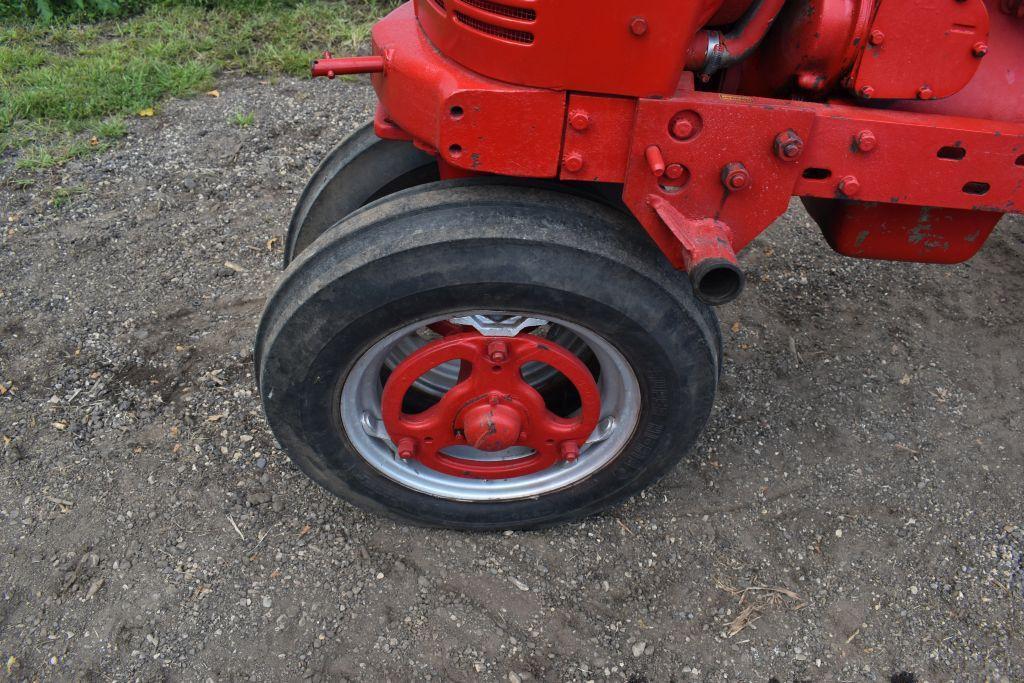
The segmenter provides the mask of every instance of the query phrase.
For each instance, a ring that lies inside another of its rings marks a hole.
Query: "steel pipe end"
[[[723,305],[736,299],[741,293],[745,284],[745,275],[736,263],[723,258],[709,258],[699,262],[690,269],[689,274],[695,295],[703,302],[712,305]]]

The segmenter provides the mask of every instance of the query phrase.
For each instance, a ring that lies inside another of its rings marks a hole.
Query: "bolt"
[[[879,46],[885,42],[885,36],[884,32],[878,29],[876,29],[870,32],[869,41],[871,45],[875,46]]]
[[[877,139],[871,130],[862,130],[855,137],[855,147],[858,151],[866,153],[873,151],[877,146]]]
[[[810,71],[803,71],[799,73],[797,80],[798,86],[802,89],[815,92],[823,89],[826,79],[823,75]]]
[[[487,348],[487,356],[491,362],[497,364],[504,363],[508,358],[508,348],[506,342],[499,340],[493,340],[488,343]]]
[[[656,177],[661,177],[665,172],[665,161],[660,148],[656,145],[649,145],[645,151],[645,157],[651,171]]]
[[[695,131],[695,126],[687,117],[679,116],[672,120],[670,128],[670,132],[673,137],[679,140],[685,140],[691,137]]]
[[[988,50],[988,45],[984,42],[978,42],[973,45],[972,49],[972,53],[974,57],[978,58],[982,58],[987,54]]]
[[[584,159],[581,153],[577,152],[570,152],[563,157],[563,166],[566,171],[574,173],[579,172],[583,167],[584,163]]]
[[[588,128],[590,123],[590,118],[587,112],[582,110],[576,110],[571,112],[570,113],[569,122],[571,127],[575,130],[582,131]]]
[[[846,176],[839,182],[839,191],[846,196],[854,196],[860,192],[860,184],[856,177],[852,176]]]
[[[648,28],[647,20],[641,16],[637,16],[632,19],[630,23],[630,31],[636,36],[642,36],[647,32]]]
[[[934,97],[934,93],[932,89],[926,85],[920,87],[917,92],[917,97],[922,100],[930,100]]]
[[[804,147],[804,142],[796,132],[791,129],[780,133],[775,137],[774,147],[776,156],[785,161],[791,161],[796,159],[802,154]]]
[[[564,460],[571,463],[574,462],[578,459],[580,453],[579,446],[576,441],[566,441],[561,444],[560,449],[561,455]]]
[[[397,451],[400,458],[407,459],[414,457],[416,445],[416,440],[410,437],[403,437],[398,440]]]
[[[746,189],[751,183],[751,178],[749,173],[743,164],[739,162],[734,162],[726,165],[722,170],[722,181],[726,188],[731,191],[738,191]]]
[[[665,170],[665,176],[674,180],[681,178],[683,176],[685,169],[681,164],[673,163],[667,166]]]
[[[858,93],[861,97],[865,99],[869,99],[873,97],[875,91],[873,87],[869,85],[865,85],[860,88]]]

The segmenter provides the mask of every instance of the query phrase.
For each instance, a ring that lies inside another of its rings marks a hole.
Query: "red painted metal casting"
[[[950,96],[961,90],[973,77],[988,51],[989,31],[988,13],[982,0],[939,0],[931,11],[910,12],[904,0],[884,0],[880,4],[868,35],[868,44],[862,51],[854,71],[852,90],[864,97],[869,92],[876,99],[915,99],[928,100]]]
[[[635,96],[668,95],[673,91],[683,68],[685,49],[681,49],[721,6],[723,0],[690,0],[681,3],[662,0],[500,0],[413,0],[422,29],[440,52],[474,72],[507,82],[537,87]]]
[[[1020,212],[1024,198],[1024,26],[1016,0],[932,0],[924,4],[883,0],[788,0],[779,11],[779,0],[699,0],[688,3],[646,0],[416,0],[397,9],[373,29],[373,61],[321,60],[313,69],[318,75],[370,70],[380,101],[375,128],[381,137],[406,140],[438,156],[443,178],[479,173],[622,184],[622,199],[673,264],[692,273],[710,261],[736,264],[736,254],[786,210],[792,195],[807,198],[830,243],[841,253],[872,258],[948,262],[971,256],[1003,212]],[[749,57],[716,77],[701,73],[722,49]],[[725,38],[717,54],[712,42]]]
[[[387,380],[382,399],[383,420],[388,433],[396,445],[399,457],[416,460],[426,467],[453,476],[486,479],[504,479],[538,472],[563,461],[575,461],[583,444],[597,426],[601,408],[599,390],[589,369],[571,352],[546,339],[528,334],[511,337],[487,337],[477,332],[455,332],[412,353],[395,368]],[[521,377],[522,365],[533,362],[547,364],[560,372],[577,390],[582,406],[574,417],[562,418],[549,411],[541,394]],[[434,367],[453,360],[461,363],[459,381],[434,405],[421,413],[403,413],[403,401],[416,380]],[[457,457],[443,451],[453,446],[469,446],[485,452],[498,452],[518,445],[533,450],[532,454],[506,459],[481,459]]]

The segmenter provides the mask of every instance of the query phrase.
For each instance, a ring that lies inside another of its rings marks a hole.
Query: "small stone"
[[[634,657],[639,657],[645,653],[647,643],[643,641],[640,641],[632,646],[632,653]]]
[[[272,601],[271,597],[267,596],[263,596],[261,603],[263,607],[269,609],[272,605]]]

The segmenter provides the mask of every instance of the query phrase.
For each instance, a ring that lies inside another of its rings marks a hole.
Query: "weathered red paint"
[[[976,55],[978,44],[988,45],[989,19],[983,0],[944,0],[943,8],[930,11],[914,11],[902,2],[887,1],[881,3],[872,23],[870,37],[882,37],[872,41],[861,51],[853,72],[853,88],[856,92],[866,86],[872,87],[876,99],[932,99],[950,96],[961,90],[974,76],[984,55]]]
[[[390,374],[382,396],[382,417],[389,436],[397,444],[399,457],[413,458],[431,469],[454,476],[487,479],[503,479],[541,471],[563,460],[575,460],[580,447],[597,426],[601,410],[600,393],[591,371],[572,352],[549,340],[528,333],[513,337],[488,337],[475,332],[448,331],[453,333],[430,343],[406,357]],[[572,417],[560,417],[548,410],[541,394],[521,377],[522,365],[529,363],[544,363],[558,370],[576,389],[582,406]],[[419,413],[404,413],[403,401],[417,379],[436,366],[453,360],[461,363],[460,379],[436,404]],[[454,446],[470,446],[490,453],[519,445],[533,450],[531,454],[512,459],[484,460],[459,457],[443,450]]]
[[[949,264],[962,262],[974,256],[991,233],[1001,216],[999,213],[847,201],[840,202],[806,198],[804,202],[809,212],[820,226],[827,241],[837,253],[851,257]]]
[[[709,233],[726,236],[730,253],[737,253],[785,211],[792,196],[808,197],[831,244],[845,254],[874,258],[951,262],[973,254],[1003,212],[1021,212],[1024,194],[1024,29],[1015,5],[1004,13],[1003,0],[949,0],[946,9],[888,0],[789,0],[778,13],[776,0],[701,0],[686,4],[651,0],[414,0],[378,23],[373,32],[373,52],[385,65],[372,78],[381,102],[376,121],[380,136],[406,140],[438,155],[445,177],[474,173],[622,184],[622,200],[674,265],[693,269],[693,246]],[[693,48],[689,72],[682,61],[688,46],[707,44],[711,27],[755,45],[771,20],[773,28],[749,57],[716,78],[699,77]],[[709,21],[733,21],[742,16],[747,25],[716,26]]]

